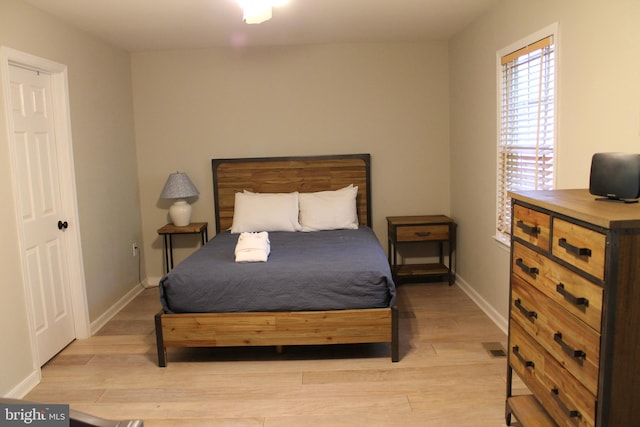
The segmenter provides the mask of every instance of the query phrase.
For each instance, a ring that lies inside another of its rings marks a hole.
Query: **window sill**
[[[494,234],[493,239],[498,243],[498,247],[508,252],[510,251],[510,245],[511,241],[509,236],[507,235],[499,234]]]

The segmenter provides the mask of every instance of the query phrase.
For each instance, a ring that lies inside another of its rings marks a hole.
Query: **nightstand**
[[[456,223],[450,218],[444,215],[420,215],[416,216],[393,216],[387,217],[388,227],[388,256],[394,279],[398,283],[403,281],[441,277],[446,278],[451,286],[455,281],[455,274],[452,267],[456,238]],[[439,254],[437,263],[426,263],[412,264],[398,263],[398,245],[417,242],[428,243],[434,243],[438,245]],[[445,265],[445,247],[446,245],[447,265]]]
[[[178,234],[201,234],[201,244],[204,245],[208,240],[208,222],[199,222],[197,223],[191,223],[186,226],[176,226],[172,224],[167,224],[157,230],[158,234],[163,236],[164,240],[165,273],[168,273],[173,267],[173,245],[172,236]]]

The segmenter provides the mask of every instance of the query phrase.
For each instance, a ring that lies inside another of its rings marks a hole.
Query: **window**
[[[509,50],[507,54],[499,55],[500,81],[500,110],[498,154],[497,199],[497,237],[506,242],[511,234],[511,201],[507,194],[509,191],[526,190],[546,190],[554,188],[555,154],[555,55],[554,36],[550,35],[514,50]]]

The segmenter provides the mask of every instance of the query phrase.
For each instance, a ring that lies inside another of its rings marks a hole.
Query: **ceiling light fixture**
[[[259,24],[272,18],[272,7],[278,7],[286,4],[289,0],[238,0],[239,3],[243,10],[243,21],[248,24]]]

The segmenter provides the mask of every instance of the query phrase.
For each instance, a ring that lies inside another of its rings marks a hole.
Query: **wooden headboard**
[[[212,159],[213,186],[215,211],[216,234],[231,227],[233,219],[235,193],[245,190],[264,193],[312,192],[339,189],[351,184],[358,186],[357,203],[359,223],[371,226],[370,154],[354,154],[350,155],[288,157],[254,158]]]

